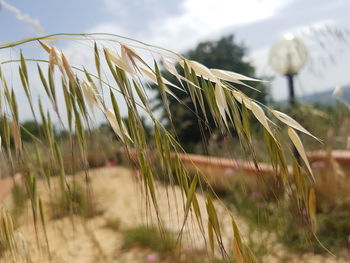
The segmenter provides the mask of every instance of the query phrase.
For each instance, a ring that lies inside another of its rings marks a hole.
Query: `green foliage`
[[[52,214],[54,219],[58,219],[66,216],[73,215],[78,215],[86,218],[90,218],[100,214],[102,212],[96,208],[91,198],[90,194],[87,189],[87,188],[82,186],[81,183],[73,182],[73,184],[69,187],[67,189],[61,190],[60,196],[51,203]]]
[[[318,205],[316,238],[310,227],[310,223],[307,209],[298,207],[294,198],[287,198],[280,196],[277,199],[268,197],[280,191],[277,187],[273,190],[273,185],[269,181],[269,190],[270,194],[266,195],[265,187],[256,187],[245,183],[241,181],[232,186],[225,194],[225,199],[228,203],[233,204],[235,208],[247,220],[252,236],[256,231],[269,232],[276,234],[278,241],[287,246],[287,248],[297,252],[304,252],[327,253],[324,247],[335,253],[344,250],[348,245],[348,236],[350,232],[350,202],[346,200],[340,204],[339,203],[331,209],[323,200],[319,200]],[[272,249],[271,236],[269,235],[266,242],[262,241],[250,240],[250,234],[248,238],[249,247],[254,250],[256,256],[266,254]],[[328,184],[328,189],[321,189],[325,191],[331,191]],[[316,189],[319,189],[316,184]],[[320,195],[322,193],[316,192]]]
[[[270,210],[269,203],[266,198],[264,194],[265,189],[269,189],[272,194],[273,190],[259,185],[258,189],[256,186],[252,187],[241,182],[237,182],[226,191],[225,195],[225,199],[230,203],[232,203],[239,213],[247,218],[248,221],[254,224],[263,226],[269,223],[271,214],[273,211],[273,209]],[[253,176],[251,175],[244,175],[247,176]]]
[[[349,109],[345,106],[339,103],[331,106],[320,104],[306,104],[300,103],[292,108],[288,107],[282,107],[276,104],[276,108],[293,117],[304,127],[308,130],[312,130],[314,135],[321,139],[323,141],[325,148],[340,149],[344,149],[347,143],[346,143],[349,127]],[[320,144],[314,140],[306,137],[302,139],[310,151],[320,149]]]
[[[350,214],[349,209],[344,208],[337,209],[333,211],[319,211],[317,215],[317,223],[316,238],[310,229],[307,219],[307,215],[305,210],[301,211],[301,213],[296,213],[288,209],[281,210],[278,214],[275,211],[271,216],[273,221],[280,222],[278,229],[273,224],[269,228],[276,233],[279,241],[287,246],[286,247],[296,252],[311,252],[323,254],[329,253],[325,249],[325,248],[333,253],[337,254],[345,250],[348,246],[348,238],[350,231],[350,225],[349,220]]]
[[[172,92],[182,101],[182,105],[173,97],[168,97],[172,121],[172,126],[176,128],[176,135],[187,150],[193,152],[196,145],[204,141],[204,145],[216,129],[213,117],[207,115],[208,107],[207,103],[204,103],[205,109],[197,106],[192,102],[191,93],[187,93],[173,87],[169,87]],[[186,58],[197,61],[207,66],[207,67],[232,71],[245,75],[255,77],[255,68],[250,62],[246,62],[245,58],[247,51],[244,46],[235,42],[233,35],[230,35],[215,41],[208,41],[199,43],[194,49],[190,50],[184,54]],[[254,85],[257,91],[240,84],[234,84],[237,88],[250,97],[259,101],[265,104],[270,102],[268,87],[265,83],[259,83]],[[172,83],[178,83],[176,77],[165,71],[161,73]],[[158,92],[157,98],[158,102],[155,102],[154,109],[162,108],[161,97]],[[167,115],[164,110],[162,118],[167,119]],[[183,71],[182,68],[178,68],[179,73]],[[154,89],[157,93],[159,89]],[[221,134],[219,130],[218,134]],[[213,96],[214,94],[208,95]]]
[[[350,221],[350,203],[349,201],[346,207],[339,207],[332,211],[320,213],[317,218],[318,220],[318,227],[317,236],[323,244],[323,245],[329,249],[333,252],[338,252],[349,246]],[[318,252],[324,252],[324,250],[315,244]]]
[[[166,230],[161,230],[161,231],[157,228],[153,226],[144,226],[142,225],[137,227],[128,229],[123,232],[124,238],[124,243],[123,245],[124,249],[129,249],[133,247],[141,247],[148,248],[160,253],[164,256],[170,255],[174,254],[176,245],[176,241],[172,233],[171,233]]]
[[[42,126],[38,124],[34,121],[26,121],[22,123],[21,124],[21,136],[23,141],[29,142],[33,141],[33,138],[39,138],[42,131]]]

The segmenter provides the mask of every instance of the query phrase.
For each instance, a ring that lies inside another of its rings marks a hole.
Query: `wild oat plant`
[[[50,177],[58,176],[62,193],[69,193],[69,186],[67,182],[61,145],[55,138],[53,118],[66,133],[72,149],[78,150],[86,175],[87,195],[92,197],[88,171],[87,150],[87,139],[95,121],[95,111],[102,112],[124,148],[124,154],[132,157],[134,168],[140,171],[146,204],[156,211],[160,228],[162,227],[155,181],[157,168],[151,163],[155,156],[171,182],[181,187],[184,214],[183,223],[191,219],[199,226],[209,255],[220,254],[224,262],[254,262],[254,256],[240,234],[240,228],[228,208],[227,213],[231,216],[233,233],[231,246],[226,247],[222,239],[222,224],[213,203],[217,196],[205,177],[199,170],[194,175],[186,170],[179,155],[186,153],[176,137],[176,129],[173,125],[168,99],[170,95],[176,98],[179,104],[185,104],[172,93],[171,89],[175,88],[189,94],[196,112],[202,112],[205,118],[201,120],[205,125],[209,117],[214,119],[218,130],[223,134],[230,134],[233,127],[239,138],[241,147],[245,150],[252,164],[260,168],[255,158],[257,150],[253,144],[249,118],[256,118],[260,125],[260,134],[267,148],[276,176],[282,181],[287,193],[297,200],[300,211],[307,209],[310,223],[315,230],[315,197],[313,188],[314,178],[298,133],[315,137],[288,115],[270,108],[248,97],[236,85],[242,85],[254,89],[250,84],[259,80],[225,70],[208,68],[173,51],[114,34],[95,33],[91,34],[57,34],[17,41],[0,45],[0,51],[19,50],[23,47],[42,50],[49,59],[28,58],[20,52],[19,58],[0,62],[0,100],[2,156],[8,164],[8,175],[20,171],[31,203],[31,211],[36,233],[42,227],[45,233],[45,209],[37,190],[37,181],[42,177],[50,183]],[[90,57],[95,65],[95,70],[88,70],[83,66],[71,65],[66,55],[52,44],[58,41],[74,41],[89,46],[91,51]],[[9,214],[5,210],[1,214],[1,253],[10,261],[19,261],[18,240]],[[23,142],[21,136],[25,131],[20,122],[19,112],[23,110],[23,105],[29,105],[27,110],[41,129],[38,137],[31,134],[33,141],[30,146]],[[156,85],[160,92],[163,105],[168,116],[168,126],[160,121],[150,104],[149,91],[151,85]],[[176,77],[180,85],[173,84],[162,76],[161,70],[165,70]],[[150,135],[152,143],[146,140],[146,129],[142,118],[146,118],[152,128]],[[206,207],[200,208],[197,197],[198,192],[206,195]],[[40,79],[41,85],[35,85],[35,90],[42,89],[38,96],[33,95],[33,84],[35,79]],[[290,141],[281,141],[281,132],[286,127]],[[18,99],[17,90],[23,88],[26,102]],[[290,149],[291,142],[299,154],[299,158],[295,158]],[[288,169],[286,159],[293,159],[294,169]],[[127,118],[122,118],[121,104],[126,106]],[[182,230],[176,239],[181,241]],[[51,172],[49,166],[58,168]],[[63,94],[62,102],[57,94]],[[153,62],[149,63],[149,57],[153,57]],[[51,240],[46,240],[48,247]]]

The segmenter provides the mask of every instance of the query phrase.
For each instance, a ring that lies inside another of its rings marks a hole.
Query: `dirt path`
[[[120,228],[125,229],[142,224],[158,224],[154,210],[145,210],[145,199],[137,180],[137,176],[130,170],[119,167],[107,167],[91,170],[90,175],[98,208],[102,211],[101,215],[88,220],[82,220],[77,217],[54,220],[47,220],[47,234],[50,241],[51,263],[82,263],[113,262],[146,262],[150,251],[144,249],[122,250],[123,236],[120,231],[114,231],[104,226],[107,220],[119,218],[120,222]],[[184,215],[182,205],[180,188],[176,187],[168,188],[164,185],[158,183],[157,187],[158,195],[160,216],[165,227],[176,235],[181,228]],[[24,214],[23,224],[18,230],[23,236],[33,262],[38,263],[48,262],[47,249],[43,231],[39,230],[39,246],[37,242],[29,207]],[[342,263],[347,262],[329,257],[320,257],[310,254],[306,254],[298,256],[287,253],[282,246],[274,247],[270,256],[264,258],[262,262],[307,262]],[[189,220],[184,230],[183,247],[187,249],[203,248],[204,246],[199,229],[194,220]],[[231,221],[224,207],[217,202],[215,204],[223,231],[224,243],[230,248],[232,238]],[[37,185],[39,193],[46,207],[48,207],[54,190],[49,191],[47,183],[41,182]],[[204,224],[206,226],[205,205],[205,198],[199,194],[198,199],[200,207],[203,212]],[[242,219],[237,216],[238,224],[244,236],[247,231],[247,227]],[[83,173],[77,177],[84,179]]]
[[[145,224],[154,225],[158,223],[156,214],[154,209],[145,209],[146,199],[137,180],[137,175],[126,168],[107,167],[89,171],[98,208],[104,213],[87,221],[83,221],[76,216],[73,221],[69,218],[47,221],[47,234],[50,241],[51,262],[55,263],[72,262],[80,263],[99,262],[144,262],[147,251],[141,250],[126,251],[120,250],[123,242],[122,233],[113,231],[105,227],[106,220],[119,218],[121,230]],[[181,198],[181,190],[177,187],[168,188],[158,183],[157,189],[159,202],[159,216],[164,227],[177,235],[182,227],[184,215]],[[40,250],[36,243],[36,237],[28,208],[24,225],[19,229],[27,241],[33,262],[47,262],[48,258],[45,256],[45,241],[43,231],[39,232]],[[194,220],[190,219],[184,228],[183,245],[195,249],[204,249],[204,243],[198,227]],[[232,234],[230,218],[223,207],[216,204],[218,214],[224,229],[224,241],[229,247]],[[42,182],[38,185],[39,194],[47,207],[50,202],[50,192],[46,184]],[[205,197],[199,196],[199,204],[203,214],[204,222],[206,222],[205,209]],[[240,222],[241,228],[244,229],[244,223]],[[84,176],[78,175],[82,180]],[[55,192],[51,188],[51,193]]]
[[[6,178],[4,178],[0,179],[0,200],[2,200],[10,194],[12,190],[13,186],[13,179],[8,177]]]

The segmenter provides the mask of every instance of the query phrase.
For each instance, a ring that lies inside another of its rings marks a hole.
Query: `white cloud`
[[[206,30],[214,30],[228,26],[238,24],[246,23],[259,20],[273,15],[276,10],[280,7],[280,1],[271,0],[267,1],[248,0],[244,1],[226,0],[217,1],[205,0],[187,0],[185,4],[186,13],[185,16],[192,20],[196,21],[203,26],[206,26]]]
[[[0,7],[3,7],[13,13],[19,21],[23,22],[32,26],[36,32],[36,33],[40,35],[44,33],[43,28],[39,20],[31,17],[30,15],[23,12],[18,8],[15,6],[8,3],[4,0],[0,0]]]
[[[136,10],[134,4],[135,1],[129,1],[129,6],[127,3],[122,5],[110,0],[105,0],[106,8],[117,12],[115,18],[102,24],[112,29],[117,23],[124,26],[124,33],[151,43],[179,51],[183,51],[204,38],[216,36],[226,28],[235,25],[239,25],[256,21],[270,17],[276,13],[278,9],[290,1],[283,1],[283,5],[279,0],[247,0],[243,1],[235,0],[193,0],[179,1],[176,10],[172,12],[171,6],[174,6],[174,1],[166,1],[162,2],[151,0],[138,1],[138,12],[145,8],[142,16],[135,16]],[[120,21],[120,17],[128,17],[128,21]],[[169,6],[164,5],[169,2]],[[134,27],[136,22],[137,28]],[[156,3],[163,3],[158,5]],[[156,11],[150,12],[154,9]]]
[[[158,7],[158,10],[163,10],[163,12],[156,12],[154,17],[146,23],[143,23],[143,19],[148,20],[150,17],[135,17],[133,8],[135,3],[131,0],[131,6],[123,5],[119,2],[109,0],[105,0],[105,8],[112,12],[116,12],[116,19],[112,19],[96,25],[88,30],[88,32],[97,32],[112,33],[134,38],[146,42],[177,51],[182,52],[195,45],[198,41],[209,37],[212,38],[219,36],[228,27],[260,20],[274,15],[281,6],[280,1],[276,0],[250,0],[242,1],[222,0],[218,1],[202,0],[188,0],[179,3],[182,9],[181,13],[173,13],[165,12],[163,7]],[[91,47],[89,48],[79,43],[73,43],[63,49],[73,65],[84,65],[93,70],[93,60],[91,57],[92,52]],[[142,30],[135,30],[133,26],[129,27],[126,22],[136,19]],[[152,63],[152,59],[147,52],[140,52],[142,56],[146,56],[146,60]],[[148,4],[154,0],[143,0],[138,8],[142,9],[144,4]],[[129,20],[119,24],[120,18],[129,15]]]
[[[164,7],[158,8],[164,12],[156,12],[153,17],[136,17],[133,15],[133,8],[128,9],[128,5],[123,5],[120,12],[124,16],[130,14],[129,20],[137,20],[138,30],[133,27],[128,27],[128,20],[121,24],[116,20],[108,20],[91,28],[88,32],[109,32],[132,37],[153,44],[172,49],[176,51],[182,52],[195,45],[198,41],[218,37],[229,28],[236,26],[252,23],[264,19],[275,16],[280,8],[288,4],[291,1],[266,0],[268,1],[250,0],[243,1],[229,0],[212,1],[208,0],[187,0],[179,3],[183,11],[172,14],[164,11]],[[323,89],[328,88],[336,84],[343,84],[347,83],[347,74],[340,74],[338,69],[340,65],[345,65],[344,59],[339,58],[338,66],[322,72],[323,77],[316,76],[306,69],[299,75],[300,83],[308,83],[309,85],[302,87],[297,81],[296,85],[298,94],[308,93]],[[260,75],[275,75],[266,62],[270,45],[277,39],[268,39],[265,46],[253,51],[249,59],[254,62]],[[308,24],[291,28],[282,29],[281,34],[289,32],[293,32],[307,39],[311,37],[313,30],[319,30],[335,23],[332,19],[319,20],[312,24]],[[284,97],[286,93],[285,86],[285,80],[281,77],[277,76],[272,84],[273,88],[272,92],[275,98],[279,99]],[[69,48],[72,59],[75,58],[82,60],[84,56],[79,54],[85,53],[89,54],[92,52],[86,52],[77,46],[75,49]],[[262,35],[262,32],[256,32],[256,38],[271,38],[276,36],[276,34]],[[120,6],[112,6],[116,1],[105,0],[109,3],[108,8],[116,10]],[[312,46],[312,57],[316,57],[323,52],[318,51]],[[141,2],[139,8],[142,9],[142,5],[154,0],[146,0]],[[337,76],[336,82],[329,72]],[[147,19],[147,23],[143,24],[143,19]],[[307,40],[309,45],[312,45],[312,41]]]
[[[272,16],[281,6],[280,1],[276,1],[272,0],[266,1],[251,0],[241,1],[223,0],[219,1],[203,0],[187,0],[184,5],[184,10],[181,15],[165,19],[164,23],[158,27],[154,26],[151,31],[151,40],[157,44],[169,47],[179,51],[183,51],[193,45],[200,40],[219,35],[226,28],[236,25],[240,25],[263,19]]]

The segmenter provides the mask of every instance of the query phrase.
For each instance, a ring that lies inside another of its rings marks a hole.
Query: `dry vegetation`
[[[210,257],[204,243],[198,241],[201,231],[192,220],[187,221],[184,231],[181,244],[177,244],[177,239],[182,227],[182,222],[185,215],[181,206],[181,189],[176,186],[171,188],[156,182],[157,192],[160,197],[159,206],[159,211],[162,218],[162,229],[158,224],[157,215],[154,209],[148,210],[146,206],[145,197],[139,190],[141,186],[138,173],[125,168],[111,167],[90,170],[90,174],[96,205],[100,212],[92,217],[88,217],[68,214],[64,217],[57,218],[52,210],[52,198],[59,189],[59,178],[52,179],[52,187],[57,190],[49,192],[45,180],[39,180],[38,185],[38,191],[47,210],[45,214],[46,218],[46,232],[49,242],[50,254],[46,254],[48,248],[45,242],[37,243],[36,234],[40,240],[44,240],[45,234],[42,229],[37,232],[32,225],[30,201],[25,201],[16,230],[21,236],[25,249],[21,255],[30,258],[32,262],[47,262],[50,255],[52,262],[184,262],[210,262]],[[336,259],[329,255],[315,255],[311,253],[293,254],[277,240],[275,234],[269,232],[269,228],[261,229],[253,228],[249,220],[254,220],[254,214],[247,215],[241,211],[241,203],[236,203],[237,207],[232,207],[242,231],[242,238],[250,245],[260,262],[346,262],[346,260]],[[232,233],[230,218],[220,202],[215,201],[214,204],[219,217],[224,244],[230,245]],[[205,196],[198,194],[198,201],[200,208],[205,207]],[[76,181],[80,183],[84,182],[84,173],[78,173],[75,177]],[[13,202],[18,201],[17,194],[19,190],[15,190],[12,198]],[[215,262],[223,262],[219,252],[215,257]],[[249,204],[259,203],[259,197],[254,197]],[[73,181],[73,177],[69,177],[68,181]],[[209,219],[203,217],[204,223]]]
[[[248,230],[246,225],[229,206],[222,202],[205,174],[199,169],[189,170],[180,157],[185,151],[176,138],[176,127],[173,127],[168,98],[173,95],[169,85],[189,94],[195,109],[204,113],[204,124],[210,115],[221,134],[230,134],[233,126],[245,154],[258,169],[257,149],[250,124],[252,118],[256,119],[259,129],[258,133],[266,149],[266,154],[273,168],[270,181],[265,182],[264,196],[276,199],[285,192],[292,201],[297,214],[306,211],[303,219],[311,236],[315,237],[317,225],[316,221],[315,178],[298,133],[318,139],[286,114],[263,105],[245,95],[235,85],[242,85],[255,89],[248,84],[257,80],[232,72],[209,68],[193,60],[189,60],[171,51],[112,34],[63,34],[23,40],[17,42],[0,45],[0,51],[23,46],[30,43],[47,53],[48,60],[26,59],[21,51],[18,60],[2,61],[0,66],[1,94],[1,126],[3,171],[9,176],[21,175],[24,190],[15,187],[13,202],[27,203],[21,216],[9,206],[2,210],[0,236],[3,259],[7,262],[45,262],[49,259],[53,262],[137,262],[145,260],[145,255],[156,252],[155,260],[167,262],[186,262],[199,260],[233,262],[252,262],[264,259],[264,255],[254,255],[254,234],[246,235]],[[91,44],[91,59],[95,61],[95,69],[90,72],[86,68],[73,66],[65,55],[55,47],[48,44],[57,39],[82,41]],[[160,92],[163,105],[168,115],[169,128],[159,121],[151,108],[147,93],[150,82],[154,83]],[[115,169],[89,170],[116,158],[116,145],[126,157],[133,157],[130,164],[137,175],[131,175],[129,170]],[[96,109],[103,114],[115,134],[117,140],[95,134],[93,113]],[[26,107],[32,114],[38,130],[38,135],[30,134],[20,123],[19,108]],[[162,62],[166,70],[180,81],[181,85],[177,86],[162,77],[158,62],[148,63],[140,53],[145,50]],[[40,79],[43,96],[38,98],[33,95],[33,77]],[[13,81],[9,65],[18,65],[18,83]],[[65,136],[57,136],[54,127],[54,118],[65,132]],[[20,87],[26,100],[26,104],[19,103],[17,93]],[[289,147],[291,142],[297,150],[301,161],[296,159]],[[123,103],[127,109],[127,118],[122,118],[120,107]],[[144,115],[150,121],[151,131],[147,130],[144,123]],[[23,132],[30,136],[31,142],[23,142]],[[156,179],[165,179],[169,184],[165,186],[158,183]],[[183,76],[177,71],[176,66],[182,66]],[[156,244],[145,248],[139,248],[145,244]],[[42,103],[44,99],[49,102],[49,107]],[[292,164],[294,168],[288,170],[288,164]],[[282,255],[286,255],[282,247]]]

